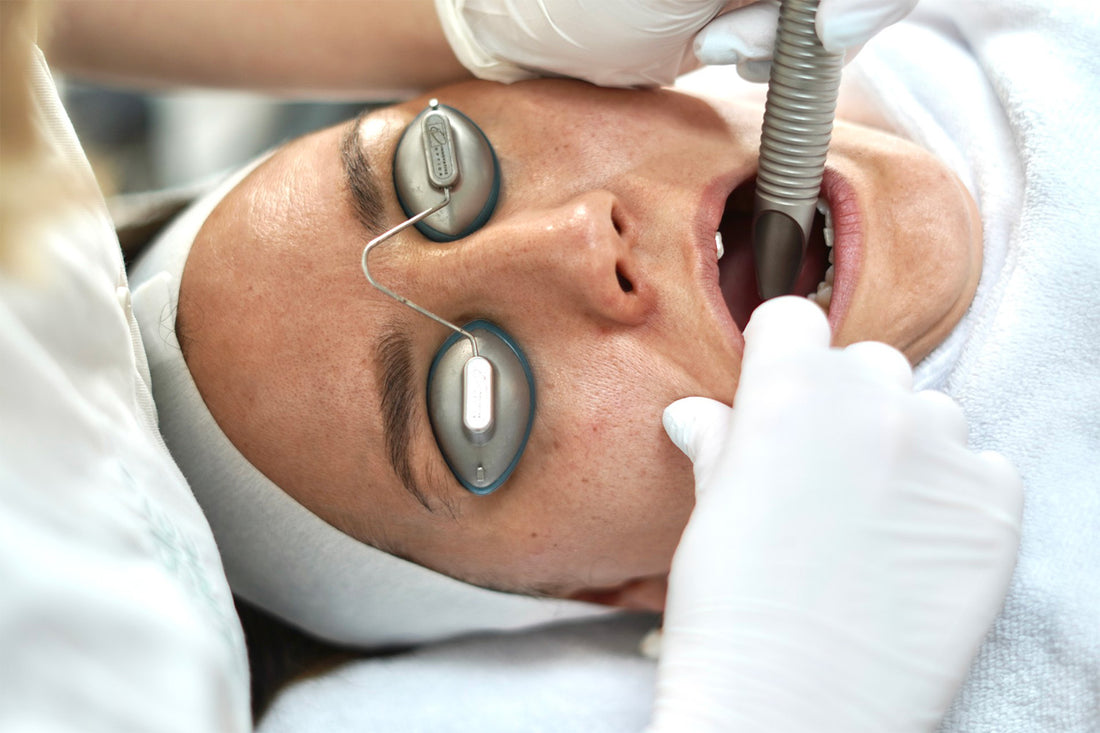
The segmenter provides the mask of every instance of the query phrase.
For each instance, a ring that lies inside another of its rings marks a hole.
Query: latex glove
[[[458,59],[477,77],[506,82],[546,75],[560,75],[582,79],[605,86],[633,86],[671,83],[681,71],[697,66],[692,51],[692,38],[729,3],[725,0],[436,0],[437,12],[446,35]]]
[[[768,81],[778,22],[779,1],[765,0],[722,15],[707,25],[694,39],[694,54],[700,62],[707,65],[736,65],[740,75],[749,81],[764,82]],[[845,54],[845,62],[850,61],[864,44],[883,29],[905,17],[916,6],[917,0],[820,0],[815,22],[818,37],[828,52]]]
[[[459,60],[478,78],[506,82],[546,75],[570,76],[606,86],[669,85],[680,73],[702,64],[737,64],[740,74],[754,80],[767,81],[768,62],[773,51],[778,17],[778,2],[735,0],[436,0],[437,13],[449,42]],[[917,0],[821,0],[817,21],[818,33],[829,50],[857,49],[878,31],[905,16]],[[717,18],[720,11],[737,8]]]
[[[1022,489],[1017,473],[1001,455],[968,451],[966,421],[957,405],[941,393],[911,391],[911,371],[902,354],[883,344],[867,342],[842,349],[829,348],[829,329],[821,310],[803,299],[785,296],[759,306],[747,328],[744,360],[734,408],[703,398],[682,399],[665,410],[665,430],[694,462],[697,503],[675,555],[670,577],[653,731],[844,731],[932,731],[944,714],[1003,601],[1014,564],[1019,535]]]

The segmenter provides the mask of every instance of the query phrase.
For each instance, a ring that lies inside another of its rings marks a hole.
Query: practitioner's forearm
[[[432,0],[56,0],[50,28],[44,39],[51,66],[74,74],[105,81],[151,87],[178,84],[251,89],[298,96],[361,96],[399,90],[427,88],[469,76],[451,52],[436,16]]]

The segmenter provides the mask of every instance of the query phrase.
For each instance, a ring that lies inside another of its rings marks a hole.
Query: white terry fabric
[[[415,644],[478,631],[518,629],[548,623],[609,614],[610,609],[585,603],[531,597],[488,590],[459,581],[361,543],[321,520],[271,482],[236,449],[211,416],[187,368],[174,330],[180,278],[192,244],[206,218],[222,198],[256,166],[262,164],[262,158],[237,173],[186,211],[154,242],[133,271],[134,307],[144,337],[163,436],[208,518],[222,556],[229,582],[236,594],[293,625],[323,639],[339,644],[363,647]]]
[[[1100,720],[1100,318],[1100,219],[1100,146],[1095,142],[1100,123],[1099,15],[1091,0],[990,3],[978,0],[922,0],[916,15],[872,40],[845,72],[889,100],[896,119],[916,139],[948,161],[977,197],[985,224],[985,267],[976,303],[946,342],[916,369],[919,384],[946,390],[964,405],[974,446],[1002,451],[1017,465],[1025,481],[1026,501],[1020,559],[1008,600],[942,730],[977,733],[1092,733]],[[356,661],[316,680],[296,685],[278,698],[260,727],[263,733],[358,730],[375,720],[394,720],[393,711],[366,697],[392,698],[407,706],[418,681],[453,674],[455,687],[431,686],[418,708],[408,707],[402,730],[465,731],[565,730],[640,731],[638,711],[649,712],[654,688],[638,675],[647,662],[625,650],[599,646],[600,623],[559,629],[553,643],[569,651],[533,659],[525,652],[546,638],[535,634],[468,640],[462,647],[460,666],[453,646],[435,646],[398,658]],[[730,73],[708,75],[715,95],[742,84]],[[504,680],[492,672],[514,654],[519,672]],[[510,712],[521,699],[530,723],[517,725]],[[637,641],[643,632],[620,620],[615,628]],[[565,688],[571,671],[586,682],[583,689]],[[549,682],[541,686],[523,682],[526,675]]]
[[[250,730],[248,671],[243,636],[211,532],[186,483],[159,438],[142,345],[130,307],[130,296],[118,240],[86,159],[59,100],[43,57],[36,51],[32,66],[36,99],[36,123],[49,148],[43,164],[58,172],[58,188],[65,190],[65,176],[79,181],[89,199],[65,207],[43,224],[25,250],[38,266],[20,274],[0,270],[0,693],[0,729],[7,731],[196,731],[241,732]]]
[[[888,110],[909,135],[955,165],[976,194],[985,227],[985,269],[977,298],[964,324],[917,371],[922,382],[950,393],[967,412],[973,447],[1002,452],[1018,467],[1026,489],[1019,561],[1006,603],[941,730],[971,733],[1093,732],[1100,726],[1100,245],[1100,148],[1095,139],[1100,126],[1100,14],[1091,0],[1027,0],[1005,3],[956,0],[923,0],[910,22],[885,32],[858,60],[862,80],[888,104]]]
[[[652,616],[629,616],[544,628],[513,635],[469,637],[427,646],[402,655],[342,665],[324,675],[296,681],[280,694],[257,726],[258,733],[358,733],[365,731],[404,733],[612,733],[643,731],[648,722],[656,669],[652,661],[637,654],[639,638],[656,623]]]

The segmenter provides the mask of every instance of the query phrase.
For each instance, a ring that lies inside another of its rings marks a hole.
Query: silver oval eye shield
[[[428,412],[437,443],[451,471],[467,490],[482,495],[495,491],[509,477],[523,453],[534,417],[535,393],[533,377],[524,354],[507,334],[488,321],[478,320],[465,325],[464,329],[473,334],[478,346],[478,355],[474,355],[470,342],[458,333],[452,334],[437,352],[428,376]],[[455,399],[458,385],[461,385],[462,399]]]
[[[408,219],[368,242],[360,260],[367,280],[381,292],[455,332],[439,347],[429,372],[427,388],[428,414],[437,444],[451,472],[468,491],[482,495],[493,492],[509,478],[527,445],[535,409],[535,389],[532,373],[522,350],[506,332],[488,321],[476,320],[461,328],[378,283],[369,272],[368,259],[372,249],[409,227],[415,227],[431,241],[450,242],[471,234],[490,220],[500,191],[500,167],[490,143],[479,127],[463,114],[434,100],[407,127],[398,143],[392,170],[397,198]]]
[[[487,222],[496,206],[500,187],[500,169],[495,153],[482,131],[467,117],[453,108],[441,106],[433,99],[428,108],[419,114],[405,130],[395,152],[393,175],[396,194],[406,216],[413,217],[439,203],[440,191],[448,191],[451,203],[415,223],[416,228],[428,239],[438,242],[450,242],[471,234]]]

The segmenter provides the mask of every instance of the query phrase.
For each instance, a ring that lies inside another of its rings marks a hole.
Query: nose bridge
[[[486,229],[483,237],[457,243],[461,261],[459,270],[471,273],[477,271],[514,279],[530,272],[538,272],[541,277],[572,271],[586,272],[611,263],[629,252],[630,244],[623,231],[627,217],[615,195],[610,191],[598,190],[575,194],[557,204],[540,207],[529,207],[503,216],[497,224]]]
[[[557,206],[543,212],[538,226],[533,228],[533,245],[548,256],[549,262],[565,271],[571,271],[574,277],[586,277],[608,268],[614,268],[617,261],[629,256],[632,246],[626,224],[627,215],[621,202],[612,191],[600,189],[579,193]]]
[[[563,227],[566,241],[562,247],[591,264],[610,258],[614,259],[629,251],[629,245],[623,236],[623,219],[625,215],[618,199],[612,192],[600,189],[581,193],[563,206],[565,219]]]
[[[539,276],[578,303],[587,303],[601,311],[606,310],[607,300],[617,300],[626,281],[624,273],[633,269],[632,227],[628,226],[626,210],[620,199],[610,190],[598,189],[582,192],[541,213],[537,226],[532,227],[530,245],[533,249],[532,258],[544,272]]]
[[[555,203],[504,214],[497,226],[487,228],[481,238],[463,244],[450,284],[479,303],[496,303],[513,311],[518,309],[540,318],[581,312],[605,321],[635,323],[643,318],[653,296],[639,290],[632,237],[634,228],[622,201],[612,191],[601,189],[574,193]]]

